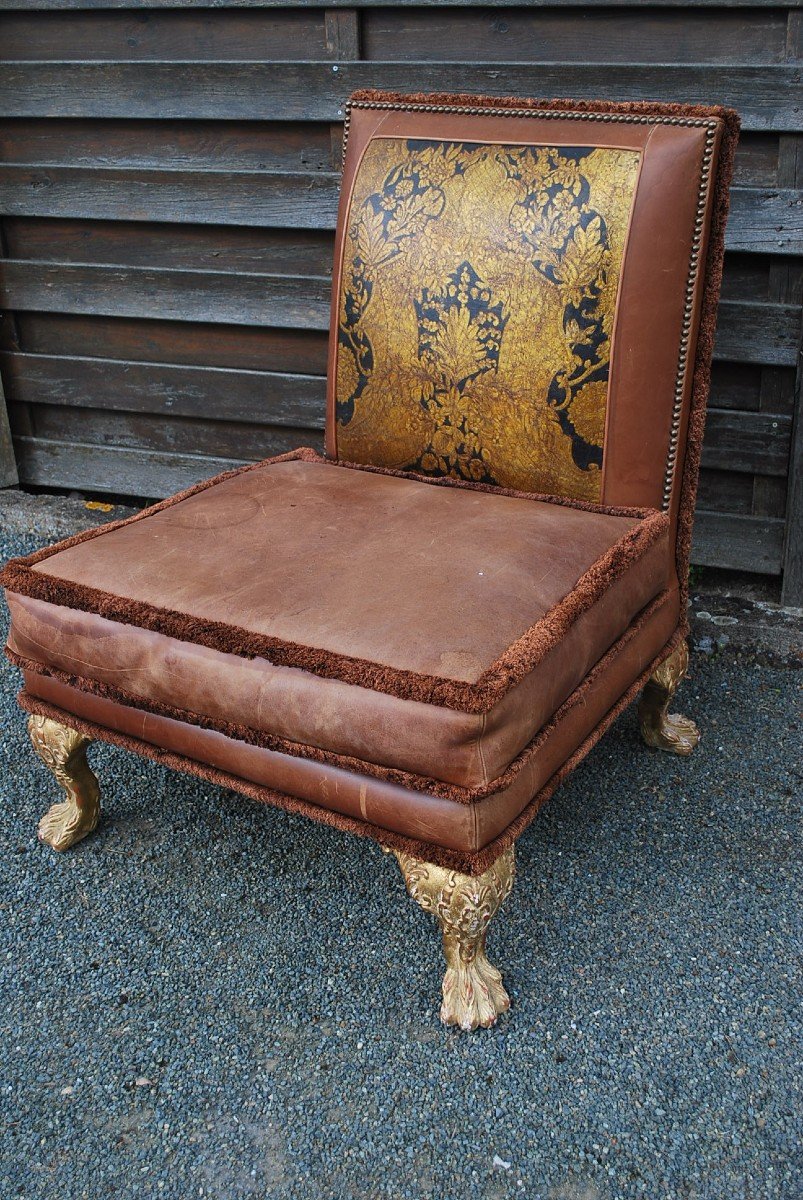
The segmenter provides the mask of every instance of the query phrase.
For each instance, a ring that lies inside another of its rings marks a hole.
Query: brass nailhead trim
[[[679,433],[686,382],[688,354],[698,270],[714,148],[716,122],[705,121],[706,135],[688,276],[686,285],[681,340],[678,361],[678,368],[675,386],[670,439],[662,501],[663,510],[667,510],[670,506],[679,446]]]
[[[523,108],[498,108],[481,106],[435,105],[412,103],[408,105],[389,101],[355,101],[347,103],[344,121],[342,160],[344,166],[350,126],[351,108],[358,108],[458,114],[462,115],[521,116],[549,119],[588,120],[646,125],[662,124],[680,127],[706,128],[706,135],[689,268],[687,277],[669,445],[661,508],[666,512],[671,501],[678,450],[694,300],[716,132],[718,121],[708,118],[695,118]]]

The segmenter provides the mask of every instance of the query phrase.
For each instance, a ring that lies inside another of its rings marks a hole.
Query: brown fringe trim
[[[421,482],[432,486],[454,488],[540,502],[605,515],[642,519],[655,515],[657,510],[647,507],[604,505],[572,497],[557,496],[546,493],[529,492],[478,482],[444,476],[430,476],[414,472],[338,459],[319,458],[319,461],[328,465]]]
[[[6,647],[5,656],[18,668],[39,675],[50,676],[77,690],[104,697],[129,708],[139,709],[201,728],[213,730],[235,740],[298,758],[305,758],[461,804],[471,804],[489,797],[508,787],[539,750],[555,728],[577,704],[583,703],[588,692],[607,671],[610,664],[666,600],[668,593],[663,593],[641,612],[624,634],[595,665],[583,681],[511,762],[501,775],[485,784],[469,788],[293,741],[240,724],[221,721],[159,701],[139,697],[107,683],[71,674],[20,655]],[[655,661],[654,666],[666,657],[685,633],[679,629]]]
[[[521,835],[562,781],[575,769],[640,690],[654,669],[679,640],[676,634],[661,653],[622,696],[573,754],[502,834],[480,851],[472,853],[452,851],[430,842],[405,837],[367,822],[363,822],[318,806],[299,798],[252,783],[202,763],[159,748],[151,744],[85,720],[22,691],[18,694],[18,703],[24,711],[48,717],[83,733],[86,737],[122,747],[167,767],[195,775],[217,786],[239,792],[255,800],[306,816],[327,826],[372,839],[381,845],[406,852],[431,863],[471,875],[481,875]]]
[[[414,104],[428,104],[483,108],[570,111],[661,117],[670,116],[697,118],[719,118],[723,120],[736,116],[735,111],[725,107],[671,102],[645,101],[620,101],[576,100],[564,98],[545,99],[504,96],[500,97],[467,93],[408,93],[370,89],[356,90],[349,98],[349,105],[362,103],[386,103],[404,108]]]
[[[351,464],[332,463],[307,448],[258,464],[252,464],[204,482],[126,520],[87,531],[24,558],[10,560],[0,574],[0,582],[11,591],[65,607],[81,609],[124,624],[130,624],[223,652],[248,657],[263,656],[273,663],[407,699],[474,713],[488,712],[508,690],[523,679],[565,635],[573,623],[596,602],[600,595],[669,529],[668,516],[649,510],[612,510],[575,501],[562,501],[563,505],[614,515],[647,514],[582,575],[573,590],[505,650],[474,684],[407,671],[313,647],[291,643],[225,623],[203,619],[58,578],[31,567],[62,550],[157,512],[243,471],[294,459],[316,462],[334,469],[364,469]],[[467,483],[461,486],[499,494],[503,489]],[[454,482],[414,477],[437,486],[454,486]],[[531,499],[533,495],[508,491],[501,493]],[[403,472],[380,472],[408,478]]]

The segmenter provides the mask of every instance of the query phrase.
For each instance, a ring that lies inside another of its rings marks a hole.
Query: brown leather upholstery
[[[56,706],[67,721],[72,713],[94,724],[92,735],[107,739],[112,731],[172,752],[187,760],[182,766],[188,770],[197,762],[227,772],[226,785],[243,791],[243,781],[267,790],[255,798],[282,803],[292,796],[309,802],[304,814],[315,818],[330,810],[356,821],[372,836],[388,831],[381,839],[393,845],[393,835],[427,844],[430,859],[439,859],[434,847],[455,852],[449,861],[462,870],[480,869],[502,848],[498,841],[535,800],[536,805],[568,759],[588,740],[627,690],[665,646],[677,624],[676,598],[668,597],[656,605],[637,630],[621,639],[608,653],[592,687],[574,693],[499,782],[501,786],[485,795],[461,802],[334,765],[254,746],[224,734],[118,703],[30,671],[24,672],[30,710],[37,711],[35,697]]]
[[[472,788],[494,781],[641,610],[668,585],[671,572],[667,522],[656,516],[626,516],[360,471],[296,458],[241,472],[167,507],[45,557],[31,567],[31,587],[56,585],[59,604],[9,591],[12,623],[8,647],[23,658],[126,695],[129,703],[156,702],[221,725],[246,727],[249,738],[260,733],[331,752]],[[567,611],[566,634],[492,704],[472,712],[472,689],[523,635],[572,602],[577,582],[622,546],[633,552],[625,567],[603,576],[593,603],[583,611]],[[365,662],[385,670],[382,692],[308,669],[275,664],[281,641],[290,655],[307,650],[330,655],[316,665],[348,677]],[[408,676],[428,676],[462,685],[449,706],[410,699],[405,693]],[[220,625],[219,649],[194,641],[193,618]],[[239,629],[266,639],[266,652],[250,658],[237,653]],[[106,580],[106,602],[79,591]],[[127,606],[139,604],[134,625]]]
[[[352,107],[336,241],[327,407],[327,461],[306,450],[210,480],[133,518],[8,564],[2,574],[12,613],[8,655],[27,672],[21,705],[227,786],[465,871],[482,871],[521,830],[684,632],[688,552],[723,250],[727,189],[738,122],[728,110],[656,105],[518,101],[364,93]]]

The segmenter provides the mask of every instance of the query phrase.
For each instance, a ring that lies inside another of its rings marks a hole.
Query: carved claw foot
[[[443,1001],[439,1017],[446,1024],[454,1024],[465,1030],[491,1026],[511,1005],[499,972],[488,960],[485,951],[486,934],[491,920],[511,890],[515,870],[514,851],[511,845],[483,875],[473,877],[425,862],[403,852],[393,851],[399,863],[409,894],[425,910],[437,917],[443,932],[443,945],[447,968],[443,982]]]
[[[66,791],[67,799],[53,805],[42,818],[38,827],[38,838],[58,851],[64,851],[93,831],[98,824],[100,813],[100,791],[97,779],[89,767],[86,758],[86,748],[91,742],[81,734],[49,718],[33,715],[28,720],[28,730],[35,751]]]
[[[646,685],[639,706],[639,718],[642,736],[646,744],[652,747],[680,755],[690,755],[700,740],[699,730],[693,721],[679,714],[668,713],[668,708],[680,683],[687,672],[689,655],[687,644],[684,640],[656,670]]]

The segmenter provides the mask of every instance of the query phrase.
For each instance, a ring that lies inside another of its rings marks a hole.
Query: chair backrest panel
[[[712,198],[712,180],[723,123],[715,110],[685,117],[659,105],[641,112],[611,104],[600,111],[492,107],[493,103],[374,97],[352,103],[336,244],[327,421],[327,453],[341,459],[607,503],[673,508],[680,478]]]

